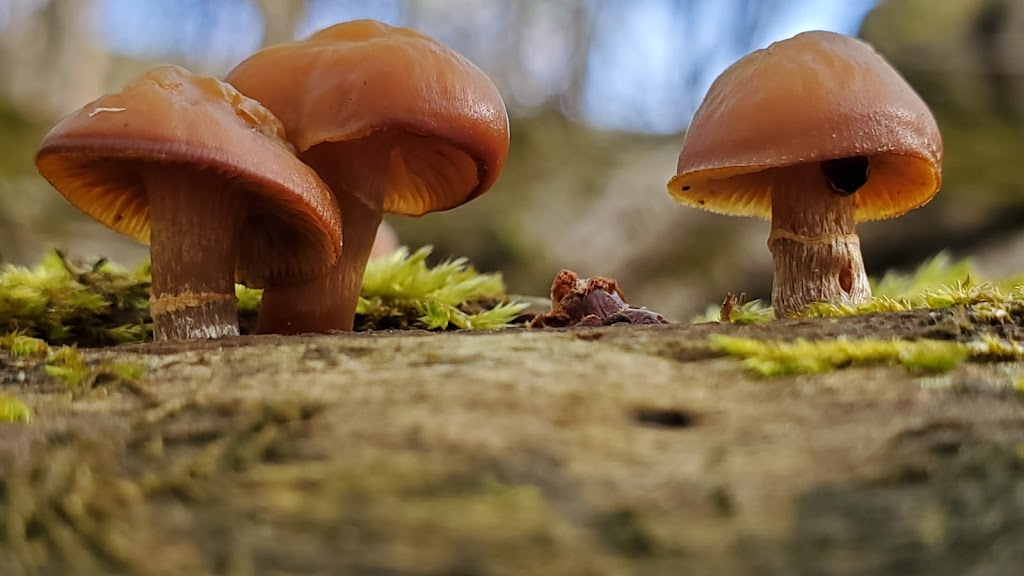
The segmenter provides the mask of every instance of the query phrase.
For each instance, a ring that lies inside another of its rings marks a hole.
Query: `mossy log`
[[[944,374],[919,375],[894,365],[857,366],[814,376],[762,379],[712,348],[711,334],[767,339],[887,338],[969,340],[985,334],[1020,340],[1024,314],[1016,308],[998,322],[981,321],[968,306],[844,318],[782,321],[753,326],[718,324],[467,333],[396,332],[296,337],[243,337],[207,342],[134,345],[82,351],[86,365],[130,362],[146,369],[142,381],[97,380],[73,393],[45,372],[42,360],[0,354],[0,392],[17,396],[33,411],[32,421],[0,427],[0,574],[26,574],[902,574],[1014,573],[1024,560],[1024,398],[1015,385],[1024,367],[1014,362],[965,363]]]

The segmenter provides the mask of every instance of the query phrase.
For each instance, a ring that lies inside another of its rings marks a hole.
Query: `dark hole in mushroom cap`
[[[860,156],[825,161],[821,163],[823,173],[837,195],[845,197],[853,194],[867,182],[868,177],[869,161],[867,157]]]
[[[691,414],[681,409],[648,407],[642,407],[633,410],[633,418],[636,423],[646,426],[665,428],[687,428],[696,424],[696,418]]]

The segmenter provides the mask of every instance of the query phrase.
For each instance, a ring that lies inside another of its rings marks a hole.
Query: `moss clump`
[[[239,481],[243,490],[260,488],[253,496],[269,493],[277,495],[259,508],[258,517],[285,518],[292,528],[279,537],[286,543],[300,537],[302,546],[334,550],[334,559],[324,565],[326,573],[433,574],[489,574],[499,564],[498,574],[617,574],[614,556],[590,544],[592,534],[559,514],[536,485],[495,480],[484,471],[465,473],[449,464],[436,463],[423,455],[380,455],[370,460],[356,459],[358,466],[287,464],[261,467]],[[630,551],[644,552],[651,547],[646,534],[636,534],[633,526],[614,527],[615,518],[609,518],[595,532]],[[330,535],[341,525],[360,537],[339,539]],[[406,553],[393,553],[398,546]],[[479,470],[487,464],[475,463]]]
[[[956,367],[971,354],[970,348],[962,343],[932,340],[919,340],[915,341],[870,339],[850,340],[843,339],[816,341],[800,339],[791,342],[769,341],[723,335],[712,335],[711,346],[716,351],[740,358],[746,368],[764,377],[825,373],[835,369],[854,365],[888,363],[900,364],[912,371],[932,373],[948,371]]]
[[[850,339],[819,340],[769,341],[724,335],[711,335],[710,340],[712,350],[742,359],[743,366],[764,377],[825,373],[835,369],[856,365],[885,363],[902,365],[913,373],[937,373],[949,371],[967,360],[978,362],[991,361],[1014,361],[1024,358],[1024,345],[989,334],[984,334],[977,339],[966,343],[931,339],[912,340]]]
[[[42,369],[47,375],[61,383],[73,393],[82,393],[97,384],[134,384],[140,380],[145,370],[141,366],[129,362],[117,361],[109,361],[89,364],[76,346],[61,346],[55,349],[50,347],[45,341],[18,333],[0,336],[0,349],[7,349],[13,358],[25,358],[38,357],[43,360]],[[38,367],[39,363],[30,360],[27,365]]]
[[[642,515],[637,511],[627,508],[620,508],[597,516],[594,521],[594,526],[597,533],[610,548],[626,556],[637,558],[651,556],[656,552],[657,544],[653,536],[646,527]]]
[[[953,261],[946,252],[939,254],[922,263],[913,273],[888,272],[879,280],[872,282],[872,299],[856,306],[821,303],[812,305],[799,316],[804,317],[840,317],[883,312],[899,312],[920,309],[939,309],[962,305],[975,306],[984,319],[1009,318],[1006,308],[1011,301],[1024,297],[1024,278],[1016,278],[1001,282],[977,282],[971,279],[979,277],[970,260]],[[759,324],[774,320],[773,308],[757,299],[730,308],[728,321],[739,324]],[[723,306],[711,306],[694,322],[712,322],[721,320]]]
[[[0,270],[0,334],[17,334],[41,339],[55,345],[80,342],[84,345],[107,345],[148,339],[150,328],[148,320],[148,279],[128,272],[103,259],[87,269],[80,269],[69,263],[59,251],[51,251],[35,268],[25,268],[8,265]]]
[[[4,557],[6,566],[12,566],[15,574],[188,574],[205,573],[197,566],[182,567],[173,554],[163,553],[161,545],[152,538],[154,520],[150,517],[137,488],[121,471],[109,446],[94,442],[86,442],[74,436],[37,451],[25,466],[9,471],[0,482],[0,524],[5,525]]]
[[[103,259],[87,269],[80,269],[68,262],[59,251],[52,251],[34,269],[7,265],[0,272],[0,335],[6,334],[0,344],[15,354],[25,350],[33,338],[52,345],[71,344],[88,347],[149,340],[152,330],[149,309],[150,268],[147,264],[132,273]],[[507,326],[527,305],[508,301],[500,274],[481,274],[468,265],[465,259],[450,260],[432,268],[425,263],[432,249],[424,248],[411,254],[403,249],[388,257],[370,262],[366,271],[357,317],[357,329],[410,328],[441,330],[453,327],[463,329],[494,329]],[[262,292],[239,285],[236,290],[243,333],[254,324]]]
[[[0,423],[29,423],[32,419],[32,415],[31,411],[26,404],[17,397],[7,394],[0,394]]]
[[[492,330],[507,327],[530,304],[509,300],[501,274],[482,274],[470,266],[465,258],[449,260],[432,267],[425,262],[432,252],[432,247],[424,247],[411,253],[405,247],[386,257],[372,260],[367,264],[357,308],[355,330],[407,329],[444,330],[452,328],[471,330]],[[263,292],[237,285],[240,316],[255,318]]]
[[[8,350],[12,357],[22,357],[43,355],[49,352],[49,347],[45,341],[18,333],[12,333],[4,336],[0,336],[0,349]]]
[[[774,319],[774,311],[770,304],[758,299],[737,304],[730,307],[728,311],[728,322],[741,325],[766,323]],[[704,313],[694,319],[693,323],[723,322],[723,305],[710,305]]]
[[[411,254],[404,248],[389,256],[371,261],[367,265],[357,312],[357,325],[367,330],[377,327],[422,328],[430,330],[443,330],[453,326],[460,329],[492,330],[508,326],[529,304],[507,301],[503,279],[500,274],[482,274],[473,269],[464,258],[449,260],[431,268],[425,263],[432,250],[426,246]]]
[[[100,384],[111,385],[133,385],[141,379],[144,373],[142,366],[128,362],[115,361],[89,365],[77,347],[69,346],[64,346],[51,352],[44,367],[44,371],[53,378],[59,381],[74,394],[81,394]]]
[[[1012,340],[1006,340],[990,334],[983,334],[981,337],[966,344],[972,359],[979,361],[1014,361],[1024,358],[1024,346],[1019,343]]]
[[[957,306],[979,306],[983,313],[996,316],[1007,314],[1006,307],[1014,299],[1020,296],[1023,290],[1019,287],[1014,288],[1012,292],[1007,292],[998,284],[992,282],[974,283],[969,277],[951,284],[924,289],[913,296],[905,297],[876,296],[869,301],[857,306],[850,306],[822,303],[811,305],[804,315],[808,317],[838,317],[879,312],[895,312],[919,309],[939,309]]]
[[[250,288],[240,284],[236,284],[235,289],[236,296],[238,303],[238,310],[241,322],[243,318],[249,317],[254,320],[257,316],[263,292],[262,290]]]
[[[76,347],[62,347],[50,355],[43,370],[51,377],[60,381],[70,389],[78,388],[85,380],[89,371],[85,364],[84,359]]]
[[[941,252],[920,264],[914,271],[908,274],[896,271],[890,271],[885,273],[882,278],[872,283],[872,292],[875,297],[896,299],[909,298],[938,286],[953,285],[963,280],[978,276],[977,271],[970,259],[954,260],[945,252]]]

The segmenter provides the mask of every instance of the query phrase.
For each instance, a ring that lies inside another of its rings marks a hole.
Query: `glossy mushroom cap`
[[[509,145],[509,126],[504,102],[491,80],[470,61],[429,37],[409,28],[393,27],[370,19],[336,24],[304,40],[266,48],[239,64],[226,79],[245,94],[260,101],[282,121],[301,155],[324,143],[352,142],[332,152],[358,169],[364,157],[380,178],[379,186],[354,188],[350,191],[369,205],[385,212],[413,216],[456,207],[487,191],[503,168]],[[338,180],[320,171],[323,178],[335,188]]]
[[[694,117],[686,133],[675,176],[669,183],[669,193],[682,203],[725,214],[769,218],[771,214],[770,177],[764,173],[775,168],[861,156],[868,158],[868,180],[853,197],[854,218],[857,222],[897,216],[927,203],[940,188],[943,147],[938,127],[927,105],[896,71],[866,43],[846,35],[817,31],[803,33],[748,55],[731,66],[716,79]]]
[[[341,243],[340,214],[329,190],[315,172],[299,160],[286,139],[283,125],[264,107],[214,78],[195,76],[178,66],[159,66],[128,83],[120,92],[103,96],[62,120],[44,137],[35,162],[40,173],[74,205],[104,225],[145,243],[149,241],[149,197],[140,173],[159,167],[216,174],[236,189],[245,190],[247,220],[243,223],[237,267],[237,279],[251,286],[308,279],[324,272],[337,261]]]

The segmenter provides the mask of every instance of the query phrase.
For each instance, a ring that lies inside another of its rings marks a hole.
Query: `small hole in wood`
[[[687,428],[696,425],[696,417],[682,409],[668,408],[642,407],[633,410],[633,419],[639,425],[662,428]]]

